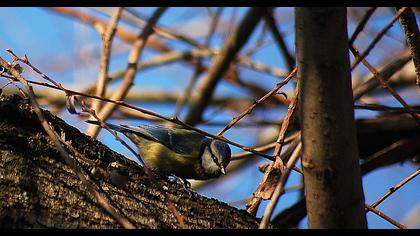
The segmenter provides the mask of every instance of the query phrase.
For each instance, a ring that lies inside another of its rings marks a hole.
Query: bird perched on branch
[[[229,163],[231,158],[231,151],[229,145],[222,141],[215,139],[209,138],[195,131],[182,128],[147,125],[138,126],[116,125],[105,123],[109,128],[125,135],[137,146],[140,154],[148,167],[162,174],[172,174],[183,179],[188,179],[205,180],[218,177],[226,173],[225,169]],[[88,120],[87,123],[100,125],[99,121],[94,121]]]

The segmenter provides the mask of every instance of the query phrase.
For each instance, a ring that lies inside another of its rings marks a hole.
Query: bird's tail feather
[[[120,132],[129,131],[128,129],[118,125],[114,125],[109,123],[105,123],[110,129]],[[88,120],[84,122],[86,122],[92,124],[99,125],[100,127],[101,123],[98,121]]]

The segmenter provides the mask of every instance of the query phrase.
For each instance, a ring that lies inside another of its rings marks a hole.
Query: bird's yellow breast
[[[201,167],[201,160],[199,156],[199,152],[198,147],[193,150],[190,154],[183,154],[177,153],[163,145],[159,143],[145,139],[135,137],[135,139],[140,139],[142,140],[136,140],[140,154],[143,159],[148,167],[161,173],[166,174],[173,174],[179,177],[186,179],[204,179],[203,173]]]

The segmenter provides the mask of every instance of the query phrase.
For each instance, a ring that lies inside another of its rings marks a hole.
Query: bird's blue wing
[[[125,128],[125,132],[132,132],[144,138],[158,142],[162,144],[168,148],[178,153],[183,154],[190,154],[194,151],[193,149],[199,147],[202,137],[201,135],[193,131],[179,128],[164,127],[149,125],[136,126],[120,125]]]

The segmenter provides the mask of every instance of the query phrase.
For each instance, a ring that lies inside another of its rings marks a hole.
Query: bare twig
[[[396,107],[392,107],[376,104],[363,104],[359,105],[353,105],[354,109],[360,109],[376,111],[392,112],[405,113],[409,113],[410,111],[405,110],[407,109]],[[420,113],[420,109],[414,109],[413,107],[412,111],[416,113]]]
[[[408,7],[405,7],[401,8],[388,24],[386,26],[374,39],[371,43],[367,48],[363,54],[357,58],[356,59],[355,63],[352,65],[351,70],[353,71],[354,68],[367,56],[377,43],[393,25],[398,19],[401,15],[407,8]]]
[[[276,159],[276,162],[278,158],[281,162],[280,154],[284,143],[286,131],[289,125],[290,120],[296,108],[296,106],[298,102],[299,90],[299,83],[298,81],[298,85],[296,88],[296,92],[294,97],[289,105],[288,110],[282,123],[278,138],[276,141],[276,145],[274,150],[273,155]]]
[[[153,32],[153,26],[167,9],[166,7],[159,7],[153,14],[145,27],[139,35],[135,42],[134,42],[128,59],[127,70],[122,83],[117,92],[112,96],[112,100],[123,100],[127,94],[129,90],[133,85],[134,78],[137,71],[137,63],[149,37]],[[111,114],[116,108],[115,104],[108,103],[101,109],[97,115],[102,120],[106,121]],[[99,131],[100,126],[90,125],[88,128],[86,133],[91,136],[95,137]]]
[[[418,145],[420,142],[420,136],[418,135],[413,137],[401,139],[397,140],[399,141],[394,142],[386,147],[379,150],[365,158],[364,162],[360,166],[361,171],[363,175],[370,172],[370,171],[375,170],[381,167],[388,166],[396,163],[400,163],[406,160],[411,158],[420,152],[420,146]]]
[[[123,140],[118,136],[117,132],[108,127],[108,125],[97,116],[95,110],[88,108],[85,104],[84,106],[83,100],[81,103],[82,107],[82,111],[89,113],[91,117],[95,118],[96,120],[102,128],[104,128],[110,132],[115,138],[115,139],[121,143],[136,156],[136,157],[145,170],[146,174],[149,176],[153,176],[151,175],[150,175],[150,171],[148,167],[143,160],[139,154],[135,151]]]
[[[295,110],[298,101],[299,81],[294,97],[289,105],[289,107],[282,124],[276,143],[274,152],[275,161],[269,165],[265,171],[264,175],[259,184],[255,192],[252,197],[247,206],[247,210],[250,214],[255,215],[262,200],[263,199],[269,199],[272,195],[276,185],[281,178],[288,178],[284,175],[285,168],[283,162],[288,157],[284,156],[282,160],[279,154],[280,154],[284,141],[285,132],[287,129],[290,120]],[[300,131],[295,140],[299,140],[300,144]],[[293,145],[290,145],[288,149],[293,148]],[[289,168],[294,168],[294,162],[293,165]]]
[[[349,41],[349,44],[352,45],[359,34],[363,29],[367,23],[368,21],[375,11],[377,7],[370,7],[366,12],[364,16],[357,26],[351,37]]]
[[[365,208],[370,211],[374,213],[380,217],[384,219],[390,223],[401,229],[406,229],[406,226],[399,223],[391,218],[380,211],[366,204],[365,203]]]
[[[243,158],[248,158],[254,155],[254,154],[247,152],[241,152],[243,153],[239,153],[232,155],[231,161],[245,159]],[[258,147],[256,147],[255,150],[262,152],[267,151],[275,147],[277,143],[278,142],[274,142]],[[285,138],[284,143],[285,144],[289,143],[296,139],[300,134],[300,131],[298,131],[289,136]]]
[[[261,29],[257,38],[255,41],[254,45],[242,53],[241,57],[244,57],[249,58],[253,56],[256,53],[263,47],[268,45],[268,44],[272,42],[267,42],[266,39],[267,38],[266,36],[268,28],[266,23],[264,21]]]
[[[406,50],[400,55],[399,55],[389,63],[383,67],[379,73],[383,79],[383,80],[388,81],[392,76],[393,75],[400,70],[411,60],[411,56],[408,50]],[[366,81],[358,85],[353,88],[353,98],[354,100],[358,100],[360,98],[365,94],[371,91],[380,85],[380,82],[375,78],[377,77],[373,76]]]
[[[407,110],[416,122],[419,127],[420,123],[420,122],[412,108],[408,105],[400,95],[389,85],[387,81],[382,78],[382,77],[374,67],[370,65],[368,61],[365,59],[361,59],[361,60],[362,62],[381,84],[383,88],[387,89],[396,100]],[[350,49],[351,51],[357,59],[360,59],[360,57],[359,53],[356,48],[352,45],[351,44]]]
[[[289,72],[284,70],[279,69],[274,67],[269,67],[262,63],[256,62],[254,62],[247,58],[243,57],[239,57],[238,60],[239,65],[248,67],[250,69],[260,72],[266,73],[276,77],[285,77],[287,76]]]
[[[284,40],[284,37],[278,28],[277,28],[274,16],[274,10],[271,10],[273,11],[267,13],[265,16],[265,20],[270,30],[273,35],[282,54],[287,64],[289,70],[293,70],[295,66],[295,59],[290,53]]]
[[[194,39],[185,35],[175,32],[172,30],[162,27],[161,27],[157,24],[153,26],[153,29],[156,33],[158,35],[168,39],[177,39],[188,44],[193,46],[197,48],[204,49],[203,45]],[[136,11],[131,8],[126,8],[126,11],[132,15],[135,19],[134,21],[132,17],[131,18],[127,15],[128,16],[123,16],[123,19],[128,21],[138,27],[139,27],[143,28],[146,24],[146,20],[144,16],[142,16]]]
[[[179,116],[180,112],[181,112],[184,105],[190,96],[194,86],[200,75],[203,71],[202,61],[201,58],[197,58],[197,64],[196,64],[194,72],[184,92],[178,99],[176,103],[175,109],[174,116]],[[219,7],[216,12],[214,16],[213,16],[210,24],[210,28],[206,38],[205,47],[209,48],[212,37],[214,34],[216,30],[220,17],[221,14],[224,8],[223,7]]]
[[[96,28],[105,28],[107,22],[98,18],[92,16],[81,11],[68,7],[52,7],[47,9],[60,14],[74,18],[92,26]],[[130,43],[134,43],[137,38],[135,34],[120,26],[117,28],[116,35],[124,41]],[[165,52],[171,50],[167,46],[160,42],[155,39],[147,41],[147,46],[154,49]]]
[[[285,185],[292,169],[292,168],[298,160],[302,146],[302,144],[300,141],[298,145],[296,148],[287,163],[285,167],[281,172],[281,176],[274,191],[270,201],[266,208],[259,226],[260,229],[265,229],[267,228],[274,209],[278,202],[279,198],[284,192]]]
[[[280,89],[292,79],[295,75],[297,71],[296,67],[283,81],[279,83],[269,92],[261,98],[253,103],[253,104],[240,114],[232,119],[232,121],[221,130],[217,133],[217,135],[221,135],[229,129],[244,117],[252,112],[258,105],[262,103],[266,100],[272,95],[277,93],[279,89]]]
[[[138,71],[148,69],[154,68],[158,66],[162,66],[182,60],[194,59],[198,58],[209,57],[211,56],[210,52],[201,50],[193,50],[191,51],[170,51],[158,56],[152,58],[146,61],[140,62],[136,65]],[[110,81],[114,81],[124,77],[128,69],[124,69],[113,73],[106,79]],[[92,91],[96,84],[94,84],[87,87],[86,91]]]
[[[392,194],[407,183],[408,182],[413,179],[420,174],[420,169],[417,169],[416,171],[409,176],[404,179],[394,186],[390,188],[388,192],[383,195],[377,200],[372,204],[370,206],[373,208],[377,207],[380,203],[381,203]]]
[[[207,45],[201,44],[194,39],[174,32],[159,26],[153,28],[157,34],[163,37],[171,39],[176,38],[197,48],[205,52],[211,56],[216,55],[220,52],[207,47],[205,46]],[[104,28],[106,22],[77,10],[71,8],[54,7],[46,9],[52,10],[61,14],[69,16],[86,23],[97,28]],[[239,63],[240,65],[248,67],[254,70],[259,71],[270,74],[274,76],[281,77],[286,77],[285,72],[281,71],[276,68],[272,68],[265,65],[261,63],[254,63],[247,61],[240,60]],[[116,36],[127,42],[132,43],[136,40],[136,36],[132,33],[128,31],[121,27],[117,28]],[[172,50],[169,47],[158,41],[153,39],[147,41],[147,47],[148,47],[164,52],[168,52]],[[188,58],[181,58],[194,65],[196,64]],[[129,8],[125,8],[125,10],[133,15],[133,11]],[[123,13],[122,19],[128,19]],[[128,21],[132,23],[134,21]],[[207,70],[204,67],[203,70]]]
[[[218,82],[228,68],[238,52],[245,43],[266,10],[265,8],[253,7],[248,11],[235,32],[231,36],[223,46],[220,54],[216,55],[210,68],[207,77],[201,81],[201,82],[198,86],[196,93],[193,94],[191,100],[191,107],[185,118],[186,123],[195,125],[201,118],[204,110],[212,98],[212,96]]]
[[[123,8],[121,7],[117,7],[112,15],[112,17],[105,31],[101,36],[102,40],[102,48],[100,60],[100,64],[95,94],[97,96],[102,97],[106,94],[107,79],[109,66],[110,54],[111,54],[112,40],[117,28],[119,18],[120,18]],[[93,100],[92,103],[92,109],[97,112],[100,111],[101,105],[101,100]],[[96,136],[94,134],[94,139]]]

